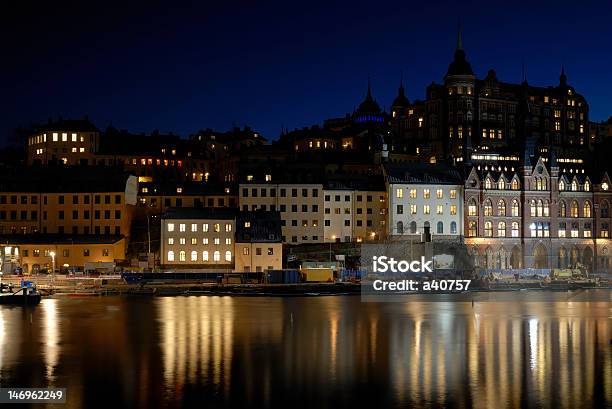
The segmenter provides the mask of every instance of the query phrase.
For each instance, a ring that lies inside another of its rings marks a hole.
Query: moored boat
[[[27,286],[25,283],[17,292],[1,293],[0,296],[0,304],[5,305],[36,305],[40,303],[41,299],[41,294],[36,291],[36,287],[32,286],[31,283],[27,283]]]

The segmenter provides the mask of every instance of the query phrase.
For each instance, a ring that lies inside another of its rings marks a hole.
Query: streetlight
[[[53,251],[52,251],[48,254],[51,256],[52,260],[52,289],[54,286],[55,268],[55,259],[56,253]]]

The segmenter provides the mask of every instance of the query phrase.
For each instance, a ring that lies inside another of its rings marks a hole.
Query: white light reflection
[[[49,385],[53,385],[55,380],[55,368],[58,362],[59,352],[59,336],[57,310],[58,300],[54,299],[46,299],[41,304],[44,318],[43,321],[43,350],[45,361],[46,374]]]
[[[537,354],[538,332],[537,334],[538,326],[538,321],[535,317],[529,320],[529,327],[530,357],[530,367],[533,372],[537,365]]]

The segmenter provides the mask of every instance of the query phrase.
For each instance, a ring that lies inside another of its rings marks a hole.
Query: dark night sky
[[[104,1],[97,6],[60,2],[40,8],[29,2],[14,10],[3,10],[0,19],[1,42],[4,57],[0,66],[1,93],[4,101],[0,116],[0,144],[9,141],[14,128],[61,115],[66,119],[88,115],[101,129],[110,124],[136,132],[173,131],[185,136],[204,126],[224,130],[232,126],[248,124],[270,138],[277,138],[282,124],[291,129],[322,122],[324,118],[344,115],[363,99],[368,75],[372,78],[373,93],[382,106],[388,107],[396,93],[401,69],[409,99],[423,99],[427,83],[441,81],[454,50],[458,18],[462,20],[464,48],[477,75],[482,78],[491,67],[502,81],[520,82],[523,58],[529,82],[535,85],[557,85],[561,64],[565,65],[569,82],[589,100],[592,120],[607,119],[612,113],[612,7],[608,2],[575,2],[569,8],[561,2],[458,2],[360,2],[313,2],[219,1],[168,7],[153,1],[140,5],[116,6]]]

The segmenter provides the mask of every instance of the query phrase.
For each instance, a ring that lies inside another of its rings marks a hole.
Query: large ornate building
[[[584,173],[584,168],[580,163],[565,164],[554,161],[554,154],[548,157],[533,157],[520,166],[501,161],[494,164],[478,164],[471,168],[465,183],[465,242],[478,267],[492,270],[533,268],[538,269],[585,267],[589,272],[609,270],[612,245],[610,238],[610,204],[612,200],[609,175],[605,173],[593,179]]]

